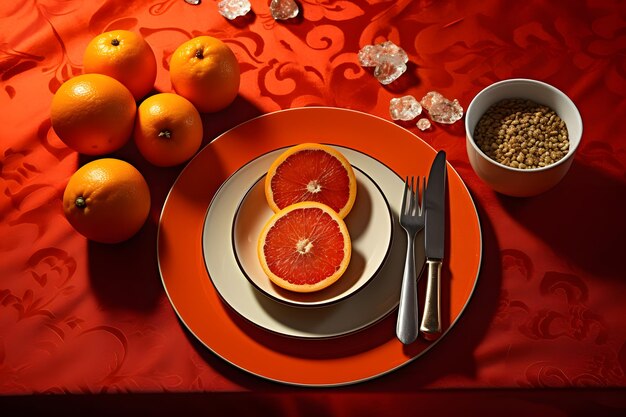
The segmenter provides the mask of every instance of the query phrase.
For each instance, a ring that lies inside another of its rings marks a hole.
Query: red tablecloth
[[[56,405],[68,396],[40,397],[42,393],[69,394],[79,405],[93,400],[93,394],[128,392],[147,396],[112,397],[111,404],[152,407],[179,401],[209,407],[215,395],[224,402],[256,400],[260,410],[273,413],[326,413],[351,409],[366,415],[381,413],[388,407],[413,407],[415,394],[428,396],[422,404],[460,410],[475,400],[499,405],[504,395],[513,400],[512,412],[556,408],[566,413],[593,406],[602,412],[618,412],[626,403],[620,397],[626,384],[625,256],[626,150],[626,6],[618,0],[530,1],[515,3],[496,1],[300,1],[301,16],[282,23],[271,18],[267,1],[253,1],[251,15],[232,23],[218,13],[217,2],[207,0],[193,7],[182,0],[134,1],[36,1],[0,4],[0,392],[1,398],[37,398],[45,405]],[[354,109],[389,119],[389,99],[410,93],[418,98],[434,89],[467,107],[477,92],[493,82],[512,77],[541,79],[564,91],[577,104],[584,122],[583,139],[570,172],[558,186],[544,195],[522,199],[505,197],[492,191],[472,172],[465,150],[463,121],[421,132],[413,124],[406,127],[436,149],[442,149],[468,186],[477,206],[483,232],[483,259],[478,286],[461,320],[436,348],[401,369],[383,377],[354,386],[322,391],[328,403],[315,402],[318,394],[262,380],[225,363],[202,346],[180,323],[161,285],[155,249],[159,215],[167,193],[182,167],[164,169],[150,166],[131,143],[113,155],[133,163],[146,177],[153,197],[150,219],[137,236],[119,245],[94,245],[75,232],[64,217],[60,200],[69,176],[88,159],[67,148],[50,129],[50,100],[61,83],[82,71],[82,52],[92,36],[111,29],[128,29],[142,34],[156,53],[159,71],[154,91],[171,91],[167,64],[174,48],[191,37],[206,34],[221,38],[234,50],[242,69],[241,93],[232,105],[217,114],[203,114],[205,144],[226,130],[257,115],[295,107],[320,105]],[[385,88],[357,61],[360,47],[390,39],[409,53],[409,70],[395,83]],[[367,406],[369,398],[377,399],[379,408]],[[454,394],[458,402],[447,400],[445,394]]]

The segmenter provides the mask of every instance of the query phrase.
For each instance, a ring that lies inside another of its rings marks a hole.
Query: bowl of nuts
[[[575,105],[569,97],[553,86],[536,80],[526,79],[507,79],[493,84],[480,91],[471,102],[466,113],[466,145],[469,161],[477,175],[497,192],[510,196],[523,197],[538,195],[552,188],[565,176],[573,161],[576,150],[581,140],[583,127],[581,117]]]

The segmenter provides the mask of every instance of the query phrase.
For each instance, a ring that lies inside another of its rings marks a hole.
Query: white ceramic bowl
[[[471,102],[467,110],[465,121],[467,153],[471,166],[479,177],[496,191],[502,194],[518,197],[526,197],[540,194],[555,186],[567,173],[574,159],[575,153],[581,141],[583,126],[581,117],[577,108],[570,98],[555,87],[540,81],[528,79],[507,79],[493,84],[480,91]],[[534,169],[519,169],[503,165],[490,158],[478,147],[473,138],[473,133],[477,123],[488,108],[499,101],[514,98],[528,99],[547,106],[554,110],[565,123],[568,131],[569,141],[569,150],[566,156],[557,162],[547,166]]]
[[[394,224],[393,215],[390,205],[378,184],[361,169],[354,165],[355,176],[358,184],[355,204],[345,220],[352,239],[352,257],[347,270],[337,282],[322,290],[310,293],[297,293],[279,288],[269,280],[260,266],[257,253],[257,240],[265,224],[273,213],[266,202],[264,191],[264,175],[246,193],[236,211],[232,227],[232,241],[235,257],[242,272],[252,285],[267,296],[276,301],[296,307],[321,307],[341,301],[357,293],[372,281],[380,271],[391,251]],[[365,155],[350,152],[350,161],[362,164],[372,164],[376,162]],[[375,166],[369,165],[370,170]]]

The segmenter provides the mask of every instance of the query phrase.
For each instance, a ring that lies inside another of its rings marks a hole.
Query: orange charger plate
[[[157,247],[160,272],[165,290],[178,316],[193,335],[215,354],[238,368],[263,378],[288,384],[312,386],[338,386],[363,381],[388,373],[412,361],[437,344],[421,339],[406,347],[395,336],[395,313],[359,332],[331,339],[300,339],[287,337],[264,330],[241,317],[223,302],[211,281],[203,260],[202,235],[205,215],[213,197],[223,182],[247,162],[272,150],[305,142],[329,143],[356,149],[384,163],[401,177],[427,174],[437,151],[412,133],[386,120],[360,112],[345,109],[322,107],[308,107],[281,111],[261,116],[246,122],[222,134],[206,146],[189,162],[173,185],[165,202],[160,218]],[[439,340],[451,329],[470,300],[478,278],[482,252],[480,224],[474,203],[465,185],[456,171],[448,164],[446,251],[442,275],[442,318],[444,333]],[[230,248],[232,242],[215,242],[216,250]]]

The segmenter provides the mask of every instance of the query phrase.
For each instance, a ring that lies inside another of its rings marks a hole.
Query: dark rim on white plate
[[[220,289],[220,285],[215,282],[218,276],[212,271],[207,262],[205,245],[203,240],[202,247],[204,261],[208,276],[219,297],[227,307],[248,322],[258,328],[281,337],[310,340],[334,339],[356,333],[371,327],[383,320],[396,310],[399,300],[399,293],[393,304],[365,322],[359,324],[355,327],[323,334],[307,335],[287,333],[280,330],[270,328],[257,322],[240,311],[230,302]],[[295,145],[289,145],[264,152],[242,165],[225,179],[216,190],[205,211],[202,236],[206,235],[207,219],[212,208],[225,187],[239,174],[253,163],[268,155]],[[340,145],[330,145],[359,154],[363,157],[371,159],[386,169],[391,176],[398,180],[399,191],[403,182],[399,175],[384,163],[368,154],[352,148]],[[303,308],[284,303],[278,303],[266,296],[265,292],[256,290],[256,286],[252,286],[257,294],[273,303],[297,310],[322,310],[330,308],[335,308],[340,304],[334,303],[316,308]],[[393,233],[393,227],[399,227],[398,220],[392,210],[392,231],[389,250],[386,255],[386,261],[391,255],[394,243],[403,233]],[[398,251],[398,256],[404,258],[404,247]],[[391,268],[387,262],[382,262],[380,268]],[[390,205],[384,193],[381,192],[389,209]],[[360,291],[353,296],[360,297],[365,291]],[[351,303],[354,297],[342,300]],[[376,181],[372,181],[380,191],[380,187]],[[362,286],[368,291],[372,285]],[[402,277],[400,269],[397,277]],[[240,198],[238,205],[242,202]],[[250,191],[250,186],[246,192]],[[233,258],[237,257],[233,253]],[[398,291],[400,285],[398,281]]]
[[[387,210],[389,222],[389,237],[385,252],[380,263],[366,280],[355,289],[348,288],[343,295],[338,295],[328,300],[313,301],[309,302],[305,301],[290,300],[287,298],[280,298],[260,287],[250,275],[241,261],[235,241],[235,226],[242,206],[249,195],[255,188],[260,181],[264,180],[266,175],[261,176],[248,190],[241,200],[233,217],[231,231],[231,243],[236,262],[242,273],[251,284],[258,290],[272,300],[295,307],[312,308],[327,306],[344,300],[356,294],[369,285],[377,276],[387,261],[391,252],[391,248],[394,237],[394,233],[393,214],[388,200],[381,188],[365,171],[352,164],[353,169],[357,170],[369,180],[376,188],[385,203]],[[328,144],[329,146],[338,147],[342,146]]]

